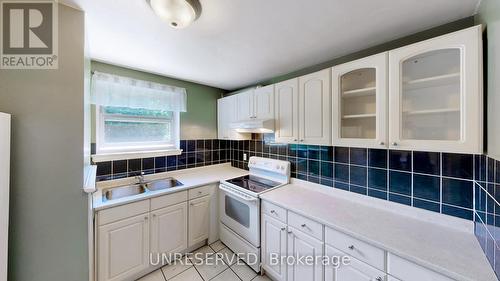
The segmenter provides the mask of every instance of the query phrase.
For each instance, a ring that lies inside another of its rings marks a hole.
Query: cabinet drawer
[[[262,201],[261,211],[262,213],[267,215],[282,222],[286,223],[286,209],[280,207],[266,201]]]
[[[381,270],[385,270],[385,251],[345,234],[327,227],[325,231],[325,235],[326,237],[325,242],[330,245],[364,262]]]
[[[98,225],[102,225],[106,224],[120,220],[138,215],[149,212],[150,204],[150,200],[144,200],[137,202],[128,204],[120,206],[114,207],[100,211],[97,214],[98,221]]]
[[[169,194],[163,196],[157,197],[151,199],[151,210],[154,210],[162,208],[169,206],[186,201],[187,201],[188,196],[188,192],[186,191],[183,191],[175,193]]]
[[[201,197],[212,194],[212,193],[214,189],[214,185],[206,185],[208,186],[204,186],[196,188],[191,189],[187,192],[189,192],[189,197],[190,201],[192,199]]]
[[[454,280],[438,273],[399,257],[393,254],[389,253],[388,262],[388,273],[402,280],[409,281],[431,280],[434,281],[450,281]]]
[[[288,212],[288,225],[293,227],[299,230],[320,240],[323,240],[323,225],[319,223],[292,212]]]

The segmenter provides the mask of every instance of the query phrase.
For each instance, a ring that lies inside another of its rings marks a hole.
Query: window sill
[[[145,158],[165,156],[178,155],[182,153],[182,149],[176,149],[172,150],[163,150],[151,151],[131,152],[109,153],[92,155],[92,161],[95,163],[110,161],[122,160],[131,159]]]

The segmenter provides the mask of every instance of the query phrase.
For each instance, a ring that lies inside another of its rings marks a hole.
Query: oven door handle
[[[257,199],[259,198],[249,197],[251,196],[245,197],[235,192],[221,184],[220,186],[219,184],[219,188],[224,191],[240,199],[251,202],[259,200]]]

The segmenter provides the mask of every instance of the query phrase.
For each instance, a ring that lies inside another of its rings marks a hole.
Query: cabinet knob
[[[306,225],[305,223],[300,226],[303,227],[303,228],[307,226]]]
[[[383,142],[378,143],[381,145],[385,145],[385,143]]]
[[[275,213],[275,210],[271,210],[270,213],[273,214]]]
[[[292,234],[292,230],[291,232],[289,229],[288,234]]]
[[[282,226],[281,231],[285,231],[285,229],[287,228],[283,227]]]
[[[156,217],[156,214],[151,215],[154,217]]]
[[[355,246],[354,248],[354,245],[351,245],[347,247],[351,250],[354,250]]]
[[[295,142],[299,140],[295,139],[293,141]]]
[[[146,220],[147,222],[148,218],[147,216],[143,218],[145,219],[143,220]]]
[[[198,194],[202,194],[203,192],[202,191],[198,191]]]
[[[191,207],[192,206],[196,205],[194,203],[190,203]]]
[[[304,140],[305,139],[301,139],[300,142],[303,142]]]
[[[392,143],[393,146],[397,146],[398,144],[395,142]]]
[[[376,278],[376,281],[383,281],[383,278],[379,276],[379,277]]]

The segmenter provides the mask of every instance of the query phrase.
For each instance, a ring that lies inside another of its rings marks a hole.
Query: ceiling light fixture
[[[178,29],[184,28],[193,22],[200,16],[201,12],[201,6],[198,0],[149,0],[149,3],[154,12],[162,19],[168,22],[171,27]]]

